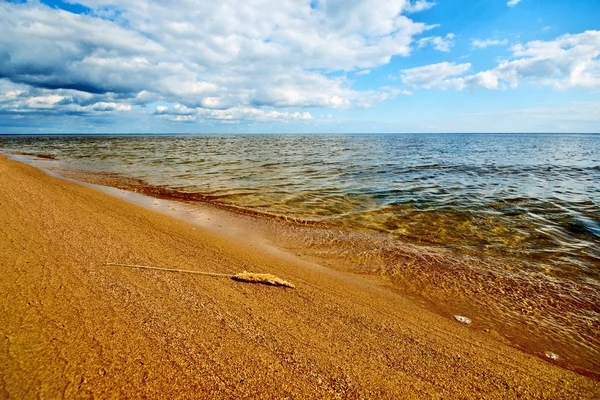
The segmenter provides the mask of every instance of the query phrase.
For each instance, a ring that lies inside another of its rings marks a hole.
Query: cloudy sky
[[[0,133],[151,132],[600,132],[600,1],[594,0],[221,0],[68,0],[60,1],[0,1]]]

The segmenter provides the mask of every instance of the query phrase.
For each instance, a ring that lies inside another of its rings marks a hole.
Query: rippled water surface
[[[592,272],[600,263],[600,135],[510,135],[468,134],[416,135],[267,135],[123,137],[3,137],[0,142],[1,149],[45,154],[70,162],[76,167],[99,172],[113,172],[140,179],[148,185],[178,192],[201,194],[205,200],[232,204],[266,213],[290,216],[303,220],[324,221],[351,227],[389,232],[405,240],[451,246],[470,252],[486,252],[538,258],[556,267],[576,265],[585,273]]]
[[[535,285],[547,287],[547,301],[567,302],[569,306],[555,308],[556,318],[570,315],[566,321],[549,323],[553,328],[580,324],[565,341],[578,341],[598,355],[598,329],[600,274],[600,135],[486,134],[413,134],[409,135],[230,135],[188,136],[0,136],[0,151],[40,154],[62,168],[87,171],[119,180],[128,188],[156,195],[235,207],[258,215],[287,217],[362,235],[384,235],[386,244],[381,241],[370,247],[387,248],[386,265],[392,265],[395,242],[444,248],[464,257],[480,257],[514,267],[522,273],[548,275],[548,280],[529,281],[531,294]],[[514,279],[521,279],[518,274],[504,280],[508,292]],[[495,291],[501,282],[494,282]]]

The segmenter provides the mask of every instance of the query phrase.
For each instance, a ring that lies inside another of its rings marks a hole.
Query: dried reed
[[[133,268],[156,270],[171,272],[175,272],[220,277],[227,277],[237,281],[253,283],[259,283],[276,286],[282,286],[292,288],[296,288],[293,284],[289,282],[270,274],[246,272],[247,271],[235,274],[227,274],[210,272],[175,269],[157,267],[141,265],[122,264],[114,263],[105,263],[104,266],[117,266]]]

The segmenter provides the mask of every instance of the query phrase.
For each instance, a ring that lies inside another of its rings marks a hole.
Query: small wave
[[[213,206],[240,214],[280,221],[284,221],[295,225],[328,227],[330,224],[323,220],[316,220],[305,218],[301,218],[259,210],[230,202],[227,200],[233,196],[252,194],[251,192],[242,192],[218,194],[210,194],[155,185],[151,185],[140,179],[131,179],[116,173],[91,173],[87,172],[83,173],[75,173],[74,178],[84,180],[93,183],[112,186],[157,198],[187,202],[198,202],[211,204]],[[73,175],[73,171],[66,171],[65,175],[69,176]]]
[[[40,153],[28,152],[12,151],[14,152],[10,152],[10,154],[25,156],[35,157],[44,159],[55,160],[56,158],[54,155],[50,154]]]
[[[573,229],[573,232],[579,234],[592,236],[596,238],[600,238],[600,222],[589,218],[579,217],[570,224],[568,228]]]

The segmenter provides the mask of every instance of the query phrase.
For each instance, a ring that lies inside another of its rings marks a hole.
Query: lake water
[[[538,352],[550,346],[571,364],[599,374],[600,368],[600,289],[600,135],[508,134],[384,134],[380,135],[214,135],[192,136],[0,136],[0,151],[36,154],[60,171],[83,171],[93,180],[179,201],[206,203],[267,219],[289,220],[292,225],[307,225],[301,230],[280,234],[297,251],[342,263],[351,270],[388,276],[396,288],[413,293],[448,314],[454,307],[481,317],[483,326],[520,345]],[[531,332],[539,341],[517,339]]]

